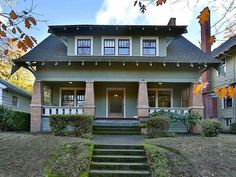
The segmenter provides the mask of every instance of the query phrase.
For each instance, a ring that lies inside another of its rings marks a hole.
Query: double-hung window
[[[85,91],[84,89],[72,88],[73,89],[69,88],[71,89],[65,89],[61,90],[61,106],[67,106],[72,107],[76,106],[79,107],[84,104],[85,98]]]
[[[115,39],[105,39],[104,42],[104,55],[115,55]]]
[[[77,39],[77,55],[91,55],[91,39]]]
[[[233,101],[232,98],[228,97],[224,97],[226,98],[223,98],[222,103],[223,101],[223,106],[222,104],[223,109],[226,108],[231,108],[232,106]]]
[[[157,43],[156,45],[156,40],[150,39],[144,39],[142,42],[142,55],[151,56],[149,55],[155,56],[157,53],[156,49],[157,47],[156,48]]]
[[[118,55],[130,55],[130,40],[128,39],[119,39],[118,42]]]

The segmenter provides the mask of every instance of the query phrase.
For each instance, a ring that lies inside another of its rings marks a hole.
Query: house
[[[32,95],[26,91],[4,80],[0,78],[0,105],[2,105],[8,108],[18,111],[23,112],[30,113],[30,109],[31,97]]]
[[[27,68],[33,72],[36,78],[33,90],[31,106],[31,132],[43,131],[47,131],[49,127],[48,117],[52,114],[91,114],[98,118],[138,118],[147,116],[154,111],[163,110],[183,114],[193,111],[203,112],[202,95],[193,95],[192,91],[195,84],[199,82],[199,78],[204,70],[210,67],[216,67],[220,62],[205,53],[181,35],[187,33],[187,26],[176,26],[174,18],[171,18],[167,26],[128,25],[63,25],[49,26],[49,36],[28,53],[15,61],[16,66],[12,69],[14,73],[20,66]]]
[[[216,70],[212,70],[211,73],[211,78],[212,84],[211,89],[213,92],[213,89],[217,87],[219,88],[231,86],[235,86],[236,82],[236,36],[233,36],[214,50],[212,52],[212,56],[222,61],[222,63],[219,67],[218,71]],[[231,98],[227,97],[222,99],[220,98],[216,98],[217,100],[217,117],[223,122],[224,128],[225,129],[229,129],[231,123],[236,122],[236,105],[235,98]]]

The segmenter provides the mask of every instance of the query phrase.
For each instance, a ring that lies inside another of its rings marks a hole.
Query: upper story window
[[[219,66],[219,70],[217,72],[217,76],[221,76],[223,71],[225,74],[226,72],[226,66],[225,59],[221,60],[224,62]]]
[[[75,37],[75,55],[93,55],[93,37],[91,36],[79,36]]]
[[[232,98],[228,97],[226,97],[222,99],[222,106],[223,110],[225,108],[231,108],[232,106],[233,101]]]
[[[16,106],[17,108],[18,104],[18,97],[16,96],[12,96],[12,106]]]
[[[144,56],[157,56],[158,54],[158,38],[152,37],[146,37],[148,38],[144,37],[146,38],[141,38],[141,49],[140,47],[141,55]]]
[[[115,56],[122,55],[122,56],[126,55],[128,56],[132,54],[132,42],[131,37],[123,36],[105,36],[106,37],[102,37],[102,49],[101,51],[102,55],[117,55]]]
[[[105,39],[104,42],[104,55],[115,55],[115,39]]]
[[[129,55],[130,53],[130,40],[128,39],[119,39],[118,42],[118,54],[121,55]]]

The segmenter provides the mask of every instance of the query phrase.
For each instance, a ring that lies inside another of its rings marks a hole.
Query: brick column
[[[85,97],[85,103],[83,107],[83,111],[85,115],[86,114],[95,115],[95,102],[94,87],[94,82],[92,81],[86,81]]]
[[[189,105],[190,108],[192,108],[192,111],[197,112],[202,116],[204,115],[203,110],[204,112],[203,99],[202,101],[202,96],[201,94],[195,95],[193,92],[194,86],[197,84],[193,83],[192,83],[190,87]]]
[[[42,89],[42,82],[37,80],[36,80],[34,84],[33,89],[32,98],[30,108],[31,106],[31,124],[30,131],[33,132],[40,132],[41,130],[42,111],[43,96]]]
[[[149,115],[149,110],[148,97],[147,86],[147,82],[145,81],[140,81],[139,83],[138,94],[137,111],[137,116],[140,117],[145,117]]]

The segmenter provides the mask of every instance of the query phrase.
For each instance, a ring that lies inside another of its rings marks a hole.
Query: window
[[[61,104],[63,106],[74,106],[74,90],[62,90],[61,95],[62,93],[62,97]]]
[[[43,96],[44,104],[45,105],[51,105],[51,92],[50,88],[46,87],[44,87],[43,90],[43,94],[44,98]]]
[[[220,76],[224,73],[226,73],[226,68],[225,59],[221,60],[224,62],[219,66],[218,70],[219,69],[217,72],[217,76]]]
[[[149,90],[148,93],[148,95],[149,107],[156,107],[156,91],[154,90]]]
[[[80,55],[91,55],[91,39],[78,39],[77,42],[77,54]]]
[[[115,39],[105,39],[104,42],[104,55],[115,55]]]
[[[158,107],[171,107],[171,91],[161,90],[159,90],[158,93]]]
[[[76,99],[77,101],[76,106],[78,106],[82,105],[85,100],[85,90],[77,90],[76,95]]]
[[[12,106],[16,106],[17,108],[18,104],[18,97],[16,96],[12,96]]]
[[[226,97],[222,100],[223,104],[223,110],[224,108],[228,108],[232,107],[232,98],[228,97]]]
[[[230,127],[232,122],[232,119],[230,118],[225,118],[224,121],[224,126],[226,127]]]
[[[119,39],[118,42],[118,55],[129,55],[130,53],[130,40],[128,39]]]
[[[156,55],[156,40],[143,40],[142,45],[142,55]]]

